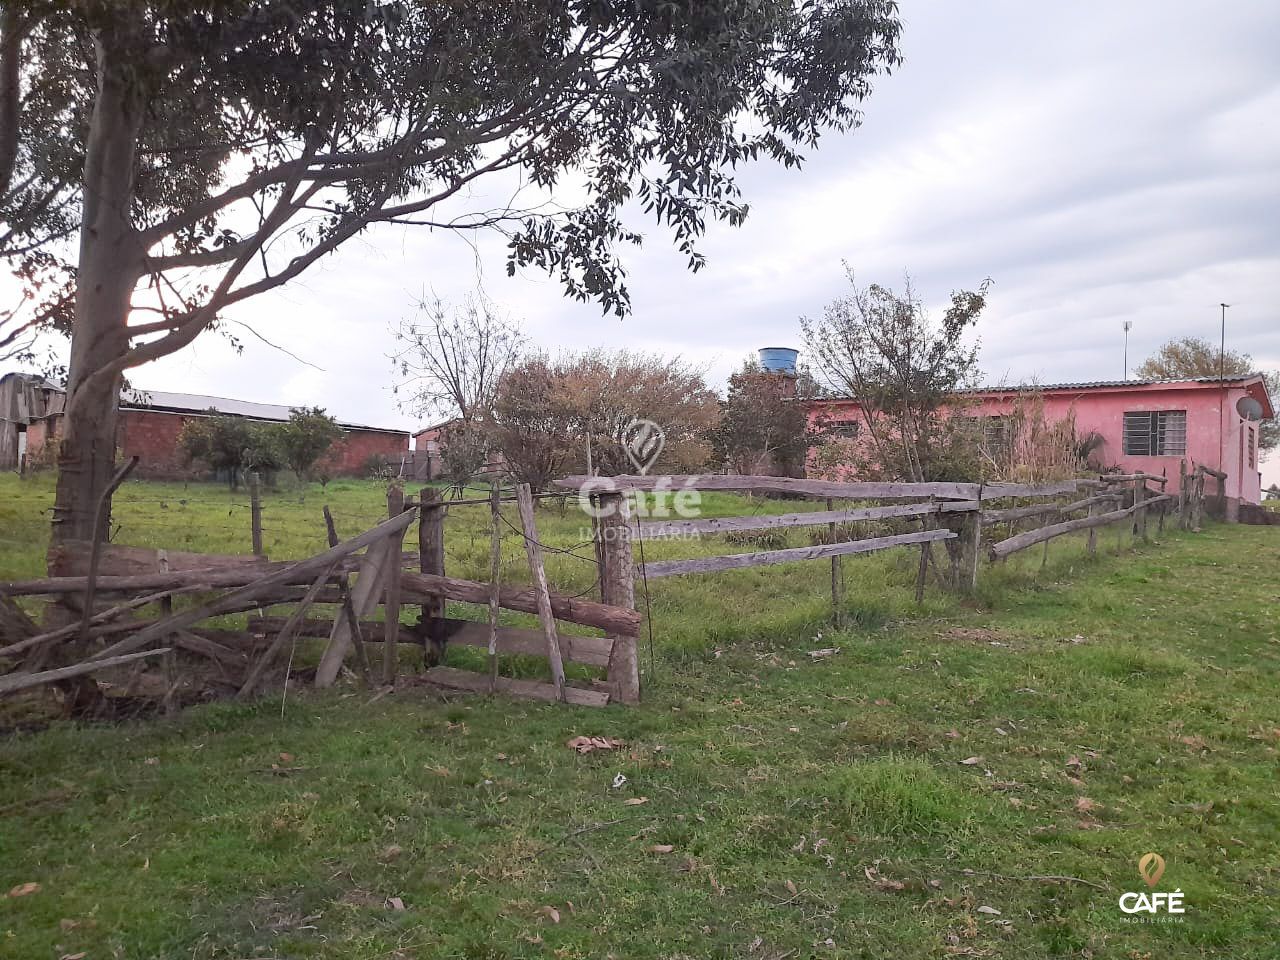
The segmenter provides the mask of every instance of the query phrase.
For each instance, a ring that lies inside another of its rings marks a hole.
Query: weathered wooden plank
[[[328,580],[332,571],[331,567],[319,575],[275,638],[252,667],[239,692],[238,696],[242,698],[251,695],[263,675],[284,648],[296,635],[298,627],[305,617],[305,613]]]
[[[706,535],[737,531],[809,526],[846,522],[867,521],[943,513],[943,503],[936,502],[772,515],[759,515],[691,520],[645,521],[641,523],[641,532],[645,539]],[[978,510],[978,500],[947,503],[948,513],[961,509]]]
[[[369,616],[377,606],[384,576],[394,575],[395,570],[390,561],[391,556],[399,554],[399,542],[397,539],[389,552],[387,541],[372,544],[362,558],[355,585],[350,591],[351,617],[343,616],[335,621],[333,630],[317,668],[315,683],[318,688],[329,687],[335,682],[353,638],[352,624],[359,623],[359,618]],[[400,514],[408,521],[412,513]]]
[[[96,659],[140,649],[172,631],[184,628],[206,618],[227,612],[243,602],[260,598],[300,577],[314,578],[321,571],[330,570],[345,557],[370,544],[383,544],[389,535],[402,531],[413,515],[405,513],[384,523],[316,556],[296,563],[285,569],[262,577],[250,584],[239,588],[196,607],[161,620],[96,655]]]
[[[926,543],[954,539],[957,533],[944,528],[907,534],[840,543],[771,551],[682,560],[655,561],[644,565],[641,569],[648,578],[710,572],[817,559],[870,552],[906,545]]]
[[[991,545],[989,553],[992,559],[997,559],[1042,542],[1076,531],[1108,525],[1128,517],[1143,506],[1139,503],[1124,509],[1049,525],[1025,532]],[[1146,501],[1145,505],[1149,506],[1173,499],[1171,495],[1162,495]]]
[[[545,655],[545,638],[540,630],[499,625],[496,629],[497,654]],[[571,641],[563,652],[565,660],[595,667],[607,667],[613,641],[604,637],[568,636],[562,634],[562,638]],[[488,622],[442,618],[442,633],[447,643],[488,649]],[[313,638],[329,637],[334,621],[322,618],[307,618],[298,625],[298,636]],[[274,635],[285,625],[286,616],[250,618],[247,625],[249,632]],[[362,632],[371,642],[382,643],[383,622],[361,621]],[[421,636],[409,626],[401,624],[397,642],[404,644],[421,644]]]
[[[551,606],[555,617],[560,620],[605,630],[612,635],[638,637],[642,616],[637,611],[579,598],[572,598],[551,594]],[[405,601],[421,602],[420,598],[427,595],[439,595],[451,600],[487,606],[489,602],[490,586],[486,583],[405,571],[400,575]],[[536,597],[530,589],[502,588],[500,592],[500,606],[505,609],[534,614],[538,613]]]
[[[456,668],[437,666],[426,671],[422,678],[430,683],[447,689],[478,693],[488,693],[491,683],[489,676]],[[560,699],[554,686],[545,682],[498,677],[493,687],[499,692],[518,697],[554,702]],[[564,701],[571,705],[591,707],[604,707],[609,701],[609,695],[605,692],[566,686],[564,690]]]
[[[0,677],[0,695],[14,692],[33,687],[122,665],[146,657],[168,654],[171,648],[165,647],[101,659],[88,661],[65,667],[33,673],[14,673]]]
[[[517,504],[521,522],[527,556],[531,571],[538,614],[546,640],[546,653],[554,686],[559,700],[565,700],[565,678],[561,651],[555,618],[552,610],[549,591],[535,517],[531,487],[527,484],[518,484],[517,489]]]
[[[247,567],[260,568],[269,564],[267,556],[226,555],[184,552],[116,544],[103,544],[98,568],[100,577],[172,572],[177,573],[199,570],[235,570]],[[92,545],[88,540],[72,540],[51,547],[49,553],[49,571],[52,576],[87,576]]]
[[[786,493],[809,496],[848,499],[907,499],[934,496],[956,499],[972,499],[977,496],[978,484],[952,483],[843,482],[809,479],[740,475],[623,475],[612,477],[573,476],[553,481],[556,485],[569,490],[587,490],[592,493],[686,489],[704,491],[723,491],[757,493]]]
[[[1013,508],[982,511],[982,519],[984,523],[1006,522],[1055,513],[1064,514],[1087,508],[1092,504],[1123,499],[1123,495],[1118,493],[1108,493],[1085,498],[1068,504],[1046,503]]]
[[[568,489],[595,493],[686,489],[704,491],[725,491],[759,493],[785,493],[826,498],[853,499],[917,499],[931,497],[958,500],[977,499],[980,489],[983,500],[1015,496],[1050,496],[1073,492],[1078,488],[1075,480],[1038,484],[994,483],[990,484],[933,482],[916,483],[898,482],[849,482],[743,475],[623,475],[612,477],[572,476],[553,481],[555,485]]]

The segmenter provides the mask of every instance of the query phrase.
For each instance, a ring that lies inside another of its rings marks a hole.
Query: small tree
[[[709,433],[717,461],[732,472],[751,475],[772,468],[787,476],[798,476],[802,473],[811,438],[806,401],[814,396],[815,386],[807,370],[794,377],[765,372],[755,360],[748,360],[741,369],[729,377],[726,399],[720,404],[720,420]]]
[[[846,266],[852,292],[828,305],[819,321],[801,320],[808,351],[823,385],[836,394],[857,399],[863,416],[859,445],[866,457],[864,468],[875,475],[912,481],[955,479],[955,473],[975,470],[977,459],[967,453],[957,458],[962,422],[951,423],[959,414],[958,392],[976,382],[978,346],[964,342],[986,303],[987,281],[976,292],[956,291],[940,322],[933,323],[908,277],[901,295],[882,285],[859,286]]]
[[[628,352],[591,351],[583,354],[566,354],[552,360],[544,356],[531,357],[508,372],[500,385],[488,431],[513,473],[525,482],[543,484],[564,471],[585,472],[589,445],[591,465],[603,476],[635,472],[621,440],[625,429],[636,419],[652,420],[664,431],[664,445],[659,459],[663,469],[670,472],[693,472],[704,466],[711,455],[708,434],[720,416],[715,395],[707,386],[702,373],[680,359]]]
[[[254,445],[254,426],[244,418],[222,415],[210,408],[208,416],[186,421],[179,435],[178,444],[188,462],[201,461],[213,472],[226,472],[229,485],[232,490],[238,489],[239,476]]]
[[[1250,354],[1228,349],[1220,352],[1220,348],[1201,338],[1183,337],[1168,341],[1136,368],[1135,373],[1142,379],[1176,379],[1224,376],[1234,378],[1260,372],[1273,403],[1280,402],[1280,371],[1259,371]],[[1258,445],[1260,450],[1269,451],[1280,446],[1280,419],[1262,421],[1259,427]]]
[[[402,408],[417,416],[456,417],[467,425],[489,413],[500,378],[518,358],[524,342],[517,325],[480,292],[469,296],[460,307],[452,308],[440,298],[419,302],[417,319],[403,322],[393,331],[399,349],[391,356],[396,373],[403,379],[393,390],[404,397]]]
[[[281,455],[301,483],[305,480],[314,466],[344,433],[334,418],[326,414],[323,408],[291,408],[289,421],[278,426],[277,442]]]
[[[463,485],[483,471],[486,465],[491,444],[489,435],[481,424],[458,420],[441,429],[440,450],[443,478],[452,484]]]
[[[555,371],[547,357],[536,356],[528,358],[510,370],[502,380],[493,404],[493,416],[486,429],[494,444],[502,453],[508,470],[515,479],[540,492],[560,472],[571,451],[574,417],[557,396]]]

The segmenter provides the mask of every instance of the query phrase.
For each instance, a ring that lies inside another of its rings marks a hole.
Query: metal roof
[[[972,394],[991,393],[1011,393],[1023,391],[1039,391],[1105,389],[1161,385],[1212,384],[1225,383],[1235,385],[1261,378],[1259,373],[1229,376],[1222,379],[1214,376],[1187,378],[1141,379],[1049,383],[1032,383],[984,386],[959,390],[958,393]],[[819,400],[855,400],[848,395],[815,398]]]
[[[289,420],[291,407],[285,405],[269,404],[212,396],[128,388],[121,392],[120,406],[125,409],[150,409],[160,412],[205,414],[212,410],[216,413],[264,421],[283,422]],[[338,421],[339,425],[345,428],[400,434],[408,434],[407,430],[388,428]]]
[[[1040,384],[993,385],[970,389],[962,392],[993,392],[1031,390],[1057,390],[1130,387],[1166,384],[1215,384],[1221,382],[1236,384],[1260,376],[1256,374],[1236,375],[1221,378],[1214,376],[1153,379],[1139,379],[1071,382]]]

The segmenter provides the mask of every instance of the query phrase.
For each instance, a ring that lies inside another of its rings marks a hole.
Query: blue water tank
[[[796,376],[798,350],[790,348],[771,347],[758,349],[759,362],[764,371],[791,376]]]

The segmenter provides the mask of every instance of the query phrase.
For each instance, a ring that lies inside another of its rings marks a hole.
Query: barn
[[[256,422],[283,422],[289,419],[291,407],[203,395],[131,389],[122,392],[117,433],[117,453],[120,458],[139,456],[137,475],[158,478],[185,478],[193,474],[178,448],[178,438],[184,425],[191,420],[217,415],[241,417]],[[334,475],[361,476],[370,464],[380,458],[398,471],[409,451],[409,431],[338,421],[345,433],[325,459]],[[46,381],[48,398],[37,408],[27,401],[27,420],[21,425],[25,441],[20,455],[15,444],[11,463],[4,459],[4,451],[0,448],[0,468],[17,469],[23,453],[29,463],[48,456],[47,441],[59,435],[62,417],[62,389]],[[25,375],[10,373],[0,383]]]

